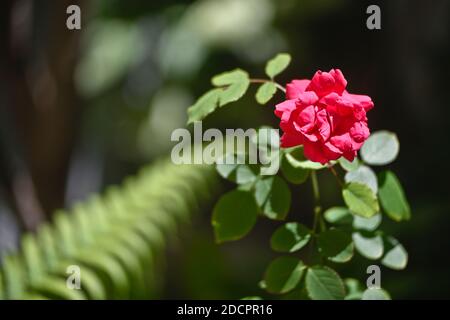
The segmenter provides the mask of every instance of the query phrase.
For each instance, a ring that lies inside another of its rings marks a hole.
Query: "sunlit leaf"
[[[274,251],[281,252],[287,252],[291,253],[299,250],[307,244],[311,238],[311,232],[308,228],[301,224],[294,222],[289,222],[279,227],[274,233],[271,238],[271,246]]]
[[[303,275],[306,268],[302,261],[294,257],[287,256],[283,256],[277,258],[271,262],[266,271],[264,276],[265,288],[268,292],[280,294],[286,293],[294,289],[300,281]]]
[[[409,220],[411,215],[410,207],[406,198],[402,187],[399,181],[394,173],[390,171],[385,171],[380,173],[378,177],[380,186],[379,193],[379,198],[383,209],[389,217],[396,221]]]
[[[275,84],[272,82],[264,82],[258,89],[255,98],[258,103],[263,105],[270,101],[275,94],[277,89]]]
[[[398,154],[399,150],[399,142],[396,134],[388,131],[377,131],[379,132],[372,133],[363,145],[361,149],[361,156],[365,162],[371,165],[385,165],[390,163],[394,161]]]
[[[342,192],[344,200],[347,205],[352,213],[365,217],[369,218],[376,214],[379,210],[379,206],[378,201],[375,195],[371,189],[367,186],[360,183],[353,182],[346,185]]]

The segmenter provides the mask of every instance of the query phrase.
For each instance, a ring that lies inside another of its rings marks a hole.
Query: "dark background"
[[[293,58],[292,65],[278,79],[282,84],[294,78],[308,78],[318,69],[341,68],[349,83],[348,91],[371,95],[376,107],[368,114],[371,131],[385,129],[397,132],[401,143],[401,152],[396,162],[390,166],[400,177],[414,213],[411,221],[395,224],[384,219],[384,226],[403,243],[409,252],[409,267],[402,272],[382,269],[382,285],[396,298],[450,298],[450,207],[448,182],[450,175],[448,167],[450,115],[448,98],[450,15],[450,1],[380,1],[296,0],[126,1],[122,0],[58,1],[7,0],[0,3],[0,254],[16,248],[19,235],[23,230],[33,230],[57,208],[67,207],[110,184],[117,183],[143,165],[171,151],[170,132],[185,125],[187,107],[209,87],[209,80],[214,74],[237,67],[248,70],[254,77],[262,76],[264,62],[278,52],[289,52]],[[261,220],[251,235],[239,242],[215,246],[209,221],[210,208],[205,208],[205,213],[173,245],[169,255],[167,286],[163,298],[237,298],[261,293],[256,285],[272,255],[268,242],[274,223]],[[267,124],[278,125],[271,108],[256,105],[251,93],[246,98],[210,116],[204,123],[204,127],[245,128]],[[309,186],[294,188],[293,218],[308,222],[312,211]],[[341,202],[334,180],[325,171],[319,177],[327,207]],[[82,30],[70,32],[65,26],[67,5],[80,4],[82,15]],[[381,30],[368,30],[366,9],[372,3],[381,7]],[[365,267],[372,262],[357,259],[345,271],[365,279]]]

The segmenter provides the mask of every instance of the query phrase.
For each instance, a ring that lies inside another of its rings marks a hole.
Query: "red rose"
[[[281,139],[281,146],[286,148],[300,145],[304,145],[304,154],[309,160],[324,164],[332,160],[336,160],[342,156],[351,161],[355,158],[356,154],[370,134],[367,122],[366,112],[374,106],[370,96],[350,94],[345,90],[347,83],[340,69],[333,69],[329,72],[317,71],[312,80],[294,80],[286,85],[286,101],[276,105],[275,115],[281,119],[280,126],[283,132]]]

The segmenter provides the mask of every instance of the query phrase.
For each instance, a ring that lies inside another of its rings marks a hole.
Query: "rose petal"
[[[329,139],[331,132],[331,127],[328,118],[328,114],[326,110],[322,109],[316,113],[316,122],[317,130],[319,135],[322,139],[322,141],[326,141]]]
[[[280,143],[281,147],[286,148],[297,146],[303,144],[303,139],[301,135],[294,132],[287,132],[283,134],[280,140]]]
[[[286,87],[286,98],[289,99],[294,99],[298,98],[298,95],[304,92],[305,92],[305,88],[309,85],[310,81],[311,80],[304,79],[302,80],[294,80],[287,84]]]

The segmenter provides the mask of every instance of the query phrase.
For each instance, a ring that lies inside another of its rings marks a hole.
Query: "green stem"
[[[251,80],[250,78],[250,83],[265,83],[270,82],[274,83],[276,87],[280,90],[285,93],[286,91],[286,89],[280,84],[272,80],[268,79],[266,79],[252,78]]]
[[[311,174],[311,179],[313,191],[314,199],[314,216],[313,229],[313,233],[317,233],[319,226],[321,231],[325,230],[325,225],[323,220],[321,214],[322,209],[320,203],[320,194],[318,182],[317,177],[316,171],[312,171]]]

